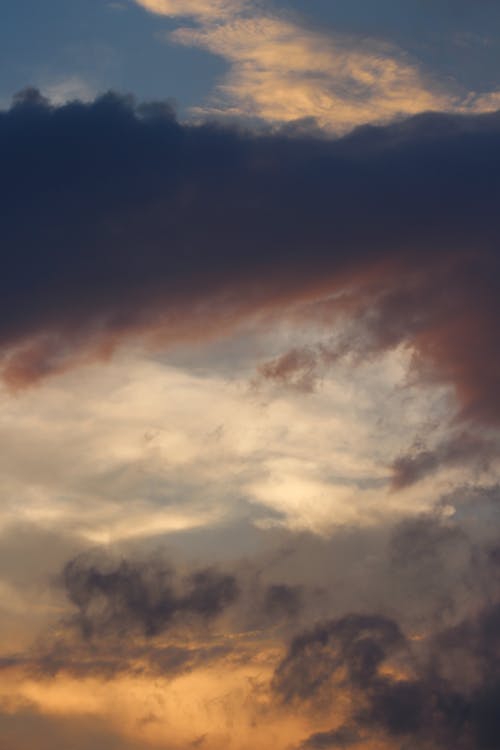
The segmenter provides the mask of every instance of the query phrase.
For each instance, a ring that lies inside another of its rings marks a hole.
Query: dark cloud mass
[[[51,679],[60,674],[70,675],[79,679],[97,677],[109,680],[121,674],[138,675],[150,674],[172,677],[224,659],[234,648],[223,636],[211,633],[211,625],[237,603],[240,596],[240,585],[235,575],[218,571],[214,568],[192,569],[182,572],[167,564],[162,556],[151,555],[146,559],[139,558],[123,559],[88,551],[69,561],[63,568],[59,582],[69,607],[64,615],[44,629],[34,644],[25,651],[0,657],[0,671],[7,673],[19,669],[39,679]]]
[[[51,108],[35,91],[27,91],[0,115],[0,154],[2,165],[2,257],[0,341],[3,379],[15,389],[85,360],[108,356],[121,341],[138,335],[149,345],[162,346],[175,341],[220,335],[243,320],[329,300],[320,320],[330,326],[340,314],[358,322],[357,333],[349,343],[352,349],[378,351],[404,342],[413,348],[415,373],[454,384],[464,415],[497,424],[500,416],[497,332],[499,313],[498,205],[500,182],[500,117],[496,114],[472,116],[425,114],[388,127],[364,127],[341,139],[280,134],[254,135],[211,124],[181,125],[164,104],[136,106],[132,100],[109,93],[89,105],[77,102]],[[293,367],[301,369],[299,386],[314,381],[302,354]]]
[[[88,637],[107,633],[129,635],[137,630],[150,637],[159,634],[180,619],[195,617],[208,621],[222,613],[225,608],[235,602],[238,596],[238,586],[235,577],[208,569],[194,572],[181,582],[175,580],[173,571],[157,562],[141,563],[122,561],[117,565],[98,565],[89,560],[78,558],[69,562],[64,568],[63,577],[68,598],[78,610],[76,621],[83,634]]]
[[[375,675],[388,647],[399,646],[403,641],[403,636],[397,624],[382,616],[352,614],[328,623],[296,637],[292,643],[288,655],[279,667],[276,674],[276,684],[278,690],[288,702],[296,698],[305,699],[318,694],[329,684],[333,673],[342,666],[346,666],[349,679],[355,684],[364,685]]]
[[[376,573],[371,586],[379,578],[390,597],[379,610],[352,612],[315,624],[294,637],[276,669],[272,685],[276,697],[287,709],[322,718],[323,725],[330,719],[332,730],[315,732],[296,746],[302,750],[372,746],[373,741],[398,750],[491,750],[500,746],[500,622],[498,544],[498,487],[444,497],[433,513],[400,522],[393,529],[386,548],[388,567]],[[408,613],[412,596],[420,609],[421,619]],[[455,513],[452,517],[441,511],[455,501]],[[434,602],[429,610],[425,602],[430,598]]]
[[[492,750],[500,744],[500,723],[498,709],[500,698],[499,664],[500,630],[500,610],[498,605],[492,605],[453,628],[411,639],[405,637],[396,623],[377,615],[353,615],[328,623],[298,637],[292,642],[288,655],[276,671],[275,688],[285,701],[323,701],[327,686],[335,707],[335,687],[351,693],[354,707],[351,724],[326,733],[315,734],[303,743],[302,748],[342,747],[362,737],[397,739],[403,748],[459,748],[465,750]]]

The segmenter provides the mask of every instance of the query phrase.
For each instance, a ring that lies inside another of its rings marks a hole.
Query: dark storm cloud
[[[496,530],[487,541],[480,533],[470,538],[463,524],[453,524],[437,517],[428,516],[403,523],[395,529],[388,551],[396,567],[410,567],[427,582],[440,573],[435,564],[440,557],[453,565],[457,546],[464,547],[466,553],[461,575],[465,577],[461,608],[449,603],[448,616],[453,624],[443,625],[443,612],[423,619],[418,627],[410,626],[393,580],[385,583],[393,588],[394,604],[392,617],[385,614],[355,613],[322,623],[296,636],[275,672],[273,688],[280,701],[296,710],[313,708],[331,715],[335,729],[311,735],[299,746],[303,749],[343,747],[375,739],[392,738],[403,749],[424,747],[433,750],[451,747],[461,750],[492,750],[500,745],[500,723],[498,713],[500,697],[500,637],[499,568],[495,542]],[[481,508],[475,507],[479,524],[488,522]],[[445,577],[440,584],[444,592],[450,582]],[[351,705],[349,716],[345,715],[345,705]],[[412,586],[413,593],[418,598],[418,587]],[[458,591],[448,593],[452,600]]]
[[[496,423],[500,417],[498,390],[500,364],[497,342],[500,297],[497,211],[500,183],[500,119],[497,114],[477,116],[422,115],[396,125],[363,128],[337,141],[315,136],[251,135],[212,125],[182,126],[164,105],[137,106],[130,100],[110,94],[90,104],[74,103],[52,109],[34,92],[27,92],[0,116],[0,155],[2,166],[2,275],[0,283],[0,341],[4,381],[17,388],[90,358],[108,356],[126,337],[141,336],[149,345],[221,335],[244,319],[312,303],[334,294],[325,323],[329,326],[340,312],[357,320],[360,329],[350,344],[353,348],[378,350],[406,342],[414,349],[414,368],[425,378],[438,378],[455,385],[464,415]]]
[[[70,620],[85,638],[109,634],[119,637],[137,632],[148,638],[153,638],[175,627],[210,623],[231,608],[234,619],[252,623],[253,627],[258,628],[273,622],[294,621],[304,609],[308,594],[302,586],[264,581],[255,561],[244,565],[233,564],[225,571],[212,567],[192,570],[182,573],[166,563],[161,555],[150,555],[145,558],[131,557],[117,561],[99,556],[85,554],[68,562],[63,569],[62,578],[66,596],[76,613]]]
[[[68,598],[77,609],[75,620],[84,635],[90,637],[108,632],[119,635],[125,635],[138,631],[149,637],[159,635],[181,619],[198,618],[204,621],[211,621],[237,600],[239,592],[236,577],[208,569],[194,572],[180,582],[175,580],[173,570],[157,562],[141,563],[122,561],[117,566],[100,566],[83,557],[71,561],[64,567],[63,578]]]
[[[38,678],[48,678],[64,673],[81,678],[93,676],[109,679],[124,673],[131,675],[151,674],[171,677],[192,671],[215,662],[222,662],[230,655],[243,660],[249,656],[239,636],[249,630],[255,633],[273,628],[276,634],[291,631],[305,608],[306,595],[303,586],[264,582],[258,569],[233,565],[232,573],[210,568],[181,570],[166,563],[161,554],[120,558],[87,551],[64,566],[60,579],[69,607],[67,614],[44,630],[30,648],[23,652],[5,655],[0,658],[0,671],[7,673],[20,670]],[[224,621],[212,626],[223,615]]]
[[[4,656],[0,661],[0,670],[7,673],[20,670],[38,678],[50,678],[62,672],[80,678],[95,676],[109,680],[122,673],[134,675],[153,674],[168,676],[189,672],[212,662],[221,660],[232,651],[232,644],[211,634],[209,625],[236,603],[240,595],[239,583],[234,575],[220,572],[212,568],[192,570],[182,574],[157,555],[144,559],[118,559],[88,551],[69,561],[63,568],[60,581],[70,607],[68,613],[41,633],[31,648],[23,652]],[[185,634],[191,635],[186,644]]]
[[[300,747],[309,748],[343,746],[338,741],[345,731],[347,738],[385,736],[408,742],[404,747],[442,748],[451,747],[467,750],[494,750],[500,743],[500,724],[497,707],[500,696],[499,648],[500,644],[500,609],[498,605],[487,607],[477,616],[464,621],[454,628],[430,635],[421,643],[414,644],[403,635],[397,623],[377,615],[353,615],[326,624],[296,638],[275,676],[275,690],[288,702],[325,700],[325,687],[329,685],[331,702],[334,695],[333,680],[338,679],[337,688],[349,692],[354,698],[354,713],[349,725],[339,730],[310,737]]]
[[[373,577],[367,566],[366,573],[372,589],[379,592],[380,608],[349,613],[315,624],[294,637],[274,674],[273,689],[280,703],[290,710],[322,715],[322,725],[330,717],[332,730],[317,732],[301,741],[300,750],[360,746],[375,741],[389,740],[402,750],[455,748],[459,750],[491,750],[500,746],[500,725],[498,710],[500,698],[500,569],[498,549],[499,498],[498,487],[456,490],[442,499],[433,512],[397,523],[386,545],[387,567],[381,566]],[[417,607],[415,615],[410,614],[412,598]],[[364,607],[376,601],[376,593],[371,602],[363,601]],[[346,568],[346,583],[350,585],[349,572]],[[387,597],[380,596],[382,586]]]
[[[346,668],[349,680],[356,685],[364,685],[376,675],[379,666],[383,661],[388,648],[402,646],[403,636],[397,624],[384,616],[374,615],[352,614],[317,627],[313,630],[299,635],[292,641],[288,654],[276,671],[275,687],[287,703],[295,699],[306,700],[321,693],[329,685],[332,675],[341,668]]]

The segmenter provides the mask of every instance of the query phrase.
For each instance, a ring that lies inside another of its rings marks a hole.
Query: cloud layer
[[[496,337],[499,307],[496,199],[500,181],[497,155],[500,131],[498,115],[470,116],[423,115],[391,127],[361,129],[342,139],[278,134],[256,136],[212,125],[182,126],[163,105],[138,105],[111,94],[91,103],[49,107],[35,92],[26,92],[0,118],[0,138],[6,199],[2,251],[3,265],[0,341],[3,379],[15,389],[90,359],[107,358],[120,343],[140,340],[155,347],[222,336],[240,324],[293,314],[332,328],[341,318],[354,325],[338,344],[342,355],[380,351],[405,344],[413,353],[413,373],[420,378],[453,384],[464,416],[496,424],[500,418],[497,388],[500,367]]]
[[[262,0],[136,0],[145,9],[168,20],[169,40],[220,55],[229,66],[212,99],[195,116],[231,115],[237,123],[180,121],[165,102],[141,103],[116,93],[68,103],[68,91],[48,91],[51,101],[26,88],[0,116],[0,154],[2,190],[0,305],[0,675],[0,735],[10,750],[42,749],[200,750],[496,750],[500,745],[500,489],[498,478],[500,435],[500,263],[498,208],[500,188],[500,113],[471,114],[498,104],[498,95],[455,95],[435,84],[417,62],[392,45],[307,27],[303,20]],[[456,112],[419,114],[428,107]]]
[[[384,123],[396,118],[430,110],[453,111],[492,111],[498,108],[498,91],[479,94],[461,90],[449,80],[439,81],[418,61],[394,45],[382,40],[337,33],[333,28],[325,30],[309,26],[305,20],[292,12],[280,11],[270,3],[247,0],[222,0],[210,3],[203,0],[135,0],[140,6],[161,16],[190,20],[191,24],[176,29],[166,37],[169,41],[205,50],[226,60],[228,70],[205,105],[193,109],[199,114],[251,118],[273,123],[291,123],[313,118],[319,126],[331,132],[340,133],[365,123]]]
[[[130,551],[125,558],[87,552],[65,565],[60,578],[67,601],[62,614],[27,651],[0,658],[4,684],[13,687],[8,697],[0,692],[0,721],[16,749],[37,725],[61,748],[70,726],[81,741],[94,732],[97,740],[123,735],[126,748],[141,737],[145,745],[164,749],[199,742],[212,750],[225,743],[232,748],[250,748],[253,741],[263,747],[338,748],[447,747],[492,749],[498,745],[498,585],[500,572],[498,549],[499,491],[497,486],[481,491],[457,490],[428,513],[386,528],[338,530],[327,540],[288,535],[269,557],[259,555],[245,564],[234,559],[218,570],[167,565],[159,554],[138,555]],[[455,515],[445,512],[453,502]]]

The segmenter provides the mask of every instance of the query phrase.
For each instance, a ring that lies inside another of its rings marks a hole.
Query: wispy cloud
[[[136,0],[140,5],[150,12],[170,17],[191,17],[202,20],[211,19],[220,19],[238,12],[250,4],[247,0]]]
[[[323,128],[337,133],[368,122],[384,122],[425,111],[491,111],[499,107],[499,92],[481,94],[450,89],[449,82],[442,83],[425,71],[421,64],[396,46],[387,42],[310,28],[301,20],[289,13],[274,11],[268,4],[242,0],[210,2],[203,0],[135,0],[145,9],[163,16],[191,19],[194,24],[177,28],[166,37],[173,42],[206,50],[228,62],[229,69],[205,105],[194,108],[195,114],[255,118],[274,123],[286,123],[312,118]]]
[[[356,125],[371,121],[385,121],[394,117],[430,109],[442,109],[450,106],[450,98],[426,82],[416,66],[388,45],[371,41],[358,41],[336,35],[328,35],[303,28],[289,20],[277,17],[255,16],[251,18],[235,18],[223,23],[175,30],[169,37],[182,44],[201,47],[221,56],[230,63],[229,73],[216,92],[213,102],[204,111],[214,113],[252,116],[273,122],[288,122],[305,118],[315,118],[320,126],[336,131],[344,131]]]
[[[264,10],[260,4],[245,2],[228,2],[210,3],[199,0],[176,2],[157,0],[137,0],[145,9],[171,17],[189,16],[197,25],[178,29],[168,35],[170,39],[180,44],[202,48],[222,57],[229,63],[229,71],[217,88],[209,104],[197,111],[212,114],[255,117],[274,122],[287,122],[314,117],[322,126],[339,132],[367,121],[383,121],[399,115],[410,114],[429,109],[441,109],[450,106],[450,97],[427,81],[416,66],[402,52],[391,45],[366,39],[362,40],[336,34],[328,34],[307,28],[291,18]]]

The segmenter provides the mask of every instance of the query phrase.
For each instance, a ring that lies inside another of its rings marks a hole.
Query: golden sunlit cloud
[[[147,10],[153,13],[171,17],[182,16],[189,16],[201,19],[215,19],[238,11],[248,4],[248,0],[137,0],[137,2]]]
[[[313,117],[319,126],[329,131],[341,133],[368,122],[380,123],[426,111],[482,112],[498,108],[499,94],[494,92],[478,96],[473,93],[457,94],[424,73],[417,62],[393,45],[375,40],[355,38],[336,33],[326,33],[303,26],[294,19],[263,11],[262,5],[243,0],[208,2],[204,0],[135,0],[146,10],[169,17],[191,17],[198,25],[179,28],[167,35],[170,40],[183,45],[201,48],[223,58],[229,65],[229,70],[206,105],[193,108],[196,114],[256,118],[273,123],[288,123]]]
[[[40,714],[54,719],[66,717],[90,717],[103,723],[118,736],[156,748],[185,748],[190,746],[218,750],[223,747],[233,750],[251,750],[257,746],[263,750],[284,749],[295,744],[298,737],[307,736],[316,724],[306,714],[291,716],[287,710],[280,710],[269,689],[274,668],[282,656],[282,650],[271,644],[255,643],[251,646],[241,644],[238,658],[228,658],[208,667],[202,667],[193,672],[169,679],[155,677],[123,675],[110,681],[93,678],[75,679],[64,675],[48,680],[37,680],[10,673],[10,691],[15,686],[18,704],[29,704]],[[0,704],[10,697],[1,690]]]
[[[448,109],[452,102],[448,96],[433,90],[416,68],[388,45],[367,42],[355,44],[353,40],[304,29],[293,22],[275,17],[236,18],[223,23],[196,28],[182,28],[173,32],[169,37],[182,44],[201,47],[228,60],[231,66],[226,78],[219,86],[214,104],[206,108],[206,112],[257,117],[272,122],[288,122],[305,118],[315,118],[320,126],[338,133],[368,121],[385,121],[397,116],[433,109]]]

